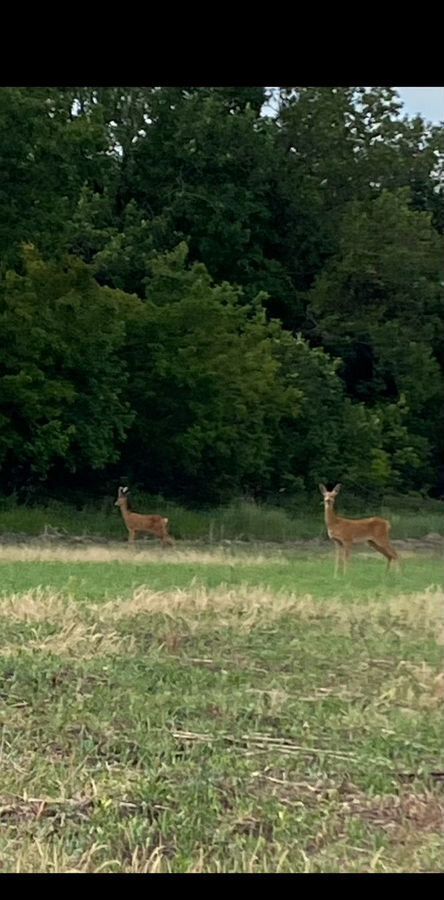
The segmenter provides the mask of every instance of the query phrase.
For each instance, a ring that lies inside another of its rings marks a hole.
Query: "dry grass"
[[[80,562],[103,563],[119,562],[143,565],[167,561],[169,565],[187,564],[208,565],[231,565],[252,567],[257,565],[272,564],[289,565],[289,559],[278,550],[267,554],[259,552],[245,554],[237,553],[234,557],[232,549],[219,547],[213,550],[176,547],[167,549],[150,542],[141,542],[133,546],[125,544],[90,545],[66,546],[58,544],[50,545],[36,543],[28,544],[0,545],[0,563],[28,562],[51,562],[74,563]]]
[[[339,598],[319,601],[310,594],[302,595],[287,592],[275,593],[265,588],[251,588],[245,583],[234,589],[223,586],[210,590],[197,585],[193,589],[158,592],[154,592],[145,586],[138,587],[130,598],[114,600],[97,606],[95,615],[99,621],[113,621],[150,614],[161,613],[168,615],[173,622],[178,615],[186,619],[195,627],[199,627],[199,616],[205,614],[211,617],[216,616],[220,629],[234,625],[242,632],[247,632],[260,624],[265,624],[278,620],[284,615],[291,615],[302,621],[330,621],[343,633],[349,633],[354,625],[371,620],[376,628],[381,620],[399,621],[403,627],[413,627],[420,623],[422,630],[431,632],[439,643],[444,637],[444,592],[438,589],[416,594],[407,594],[389,598],[383,605],[377,601],[362,601],[346,604]]]
[[[17,873],[98,874],[104,872],[135,874],[154,874],[169,873],[173,871],[170,858],[161,844],[151,850],[141,847],[135,847],[132,851],[129,859],[122,863],[122,859],[110,857],[107,843],[93,842],[88,850],[80,854],[74,851],[68,852],[65,847],[46,840],[30,840],[25,838],[17,849],[13,871]],[[198,868],[190,868],[190,871],[203,871]],[[8,871],[11,871],[9,861],[7,861]],[[0,867],[4,867],[0,857]],[[96,861],[99,855],[102,861]]]
[[[0,656],[13,657],[24,652],[31,653],[43,653],[63,657],[76,657],[86,660],[109,655],[130,653],[135,641],[129,637],[123,637],[113,632],[108,631],[100,632],[95,625],[89,626],[81,622],[72,622],[62,627],[56,634],[41,638],[36,638],[24,640],[19,643],[7,642],[0,648]]]
[[[63,621],[68,623],[76,620],[80,614],[79,606],[73,600],[69,601],[64,595],[40,587],[21,593],[0,596],[0,616],[14,621],[27,623],[50,622],[58,622]]]
[[[351,636],[354,629],[371,619],[373,630],[385,630],[387,621],[402,623],[402,628],[414,628],[420,623],[422,632],[431,634],[438,643],[444,642],[444,593],[438,589],[412,595],[402,595],[388,599],[384,605],[375,601],[345,603],[339,598],[320,601],[312,596],[287,593],[276,594],[264,588],[255,589],[243,584],[234,590],[222,585],[212,590],[197,585],[190,588],[156,592],[143,585],[134,590],[129,598],[119,598],[103,603],[89,602],[77,603],[74,597],[39,588],[20,594],[0,597],[0,619],[37,626],[46,623],[60,626],[54,634],[37,636],[34,631],[17,642],[6,641],[0,649],[0,656],[12,656],[22,653],[48,653],[56,656],[88,659],[113,654],[130,653],[134,646],[134,637],[119,635],[112,627],[123,621],[141,617],[162,615],[170,625],[159,636],[161,646],[170,653],[183,652],[179,621],[189,634],[198,633],[205,622],[217,621],[219,630],[235,627],[240,634],[247,634],[257,627],[268,626],[285,615],[294,617],[295,622],[324,622],[337,633]],[[440,706],[444,700],[444,676],[425,664],[417,667],[401,660],[394,679],[386,684],[381,700],[394,700],[408,707],[412,692],[423,691],[421,706]],[[199,662],[211,664],[211,659]]]
[[[437,587],[418,593],[390,597],[383,603],[369,600],[345,603],[340,597],[320,601],[310,594],[283,591],[276,593],[264,587],[255,588],[244,583],[233,589],[223,584],[212,590],[198,584],[191,584],[190,588],[165,591],[154,591],[145,585],[138,586],[129,597],[120,597],[104,603],[88,602],[78,604],[71,594],[57,593],[41,587],[19,594],[0,596],[0,617],[26,622],[63,622],[66,628],[71,628],[74,622],[93,619],[98,622],[113,621],[149,614],[163,613],[174,619],[176,612],[193,618],[200,613],[217,614],[219,627],[232,623],[233,615],[241,629],[248,630],[258,621],[270,621],[290,612],[302,620],[334,620],[336,624],[345,625],[366,621],[370,618],[375,624],[381,616],[389,618],[392,623],[397,620],[405,626],[414,626],[417,622],[425,630],[432,630],[439,644],[444,638],[444,592]],[[238,622],[240,612],[246,616]]]

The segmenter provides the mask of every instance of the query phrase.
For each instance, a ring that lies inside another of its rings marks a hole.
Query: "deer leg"
[[[345,575],[350,555],[351,551],[351,544],[347,543],[348,544],[343,544],[343,574]]]
[[[399,571],[400,569],[400,564],[399,557],[397,552],[392,545],[388,541],[386,549],[389,555],[388,559],[387,568],[387,572],[391,567],[392,562],[395,562],[396,566],[396,570]]]
[[[380,543],[373,540],[368,541],[368,543],[371,547],[382,554],[387,560],[387,571],[389,571],[391,564],[393,560],[398,560],[398,554],[394,549],[389,543],[385,544]]]
[[[339,563],[341,552],[341,545],[339,542],[335,541],[335,561],[334,574],[334,578],[337,578],[338,573]]]
[[[368,543],[372,548],[378,552],[379,552],[388,559],[390,559],[390,555],[389,554],[384,547],[384,546],[380,544],[373,540],[369,540]]]
[[[129,535],[128,539],[131,543],[135,541],[136,537],[136,531],[134,530],[129,530]]]
[[[166,545],[173,546],[174,542],[170,535],[169,536],[167,528],[165,525],[162,529],[160,536],[160,539],[164,547]]]
[[[394,562],[396,563],[396,567],[399,571],[400,565],[398,553],[390,543],[387,543],[387,548],[391,555],[388,564],[388,569],[393,561]]]
[[[162,547],[164,546],[165,538],[165,536],[162,528],[157,528],[156,526],[156,530],[152,532],[155,538],[159,540],[160,542]]]

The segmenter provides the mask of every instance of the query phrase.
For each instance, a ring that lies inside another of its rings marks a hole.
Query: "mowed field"
[[[401,574],[385,573],[385,560],[373,553],[355,553],[347,576],[333,580],[333,548],[307,549],[176,548],[163,551],[154,545],[58,546],[31,544],[0,546],[0,870],[8,872],[442,872],[444,855],[444,572],[442,552],[403,552]]]

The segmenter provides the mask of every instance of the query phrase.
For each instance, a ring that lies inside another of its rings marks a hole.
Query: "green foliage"
[[[89,184],[99,191],[112,176],[114,161],[107,152],[107,137],[100,108],[87,117],[73,114],[71,101],[57,88],[7,89],[0,91],[0,256],[3,269],[20,263],[22,242],[35,242],[46,255],[53,255],[58,252],[83,184]]]
[[[81,491],[94,487],[93,469],[101,468],[105,486],[126,472],[141,487],[194,501],[233,497],[245,492],[260,497],[312,488],[315,480],[337,477],[364,491],[439,489],[444,447],[443,193],[444,127],[400,116],[400,103],[394,88],[291,87],[272,91],[276,117],[261,115],[267,92],[261,88],[98,88],[86,86],[65,88],[12,88],[0,92],[0,242],[4,361],[1,372],[0,455],[5,485],[16,489],[47,479],[47,490],[68,485],[68,472],[77,472]],[[23,242],[37,247],[34,262],[23,258]]]
[[[370,202],[351,204],[342,221],[338,252],[327,265],[310,293],[311,312],[317,323],[317,330],[325,347],[344,361],[344,377],[351,395],[377,407],[383,424],[383,441],[390,452],[398,486],[405,482],[415,487],[433,480],[433,447],[438,436],[438,446],[442,449],[443,429],[440,419],[444,403],[444,381],[439,359],[443,335],[444,267],[444,242],[432,226],[430,214],[414,211],[410,206],[408,192],[384,193]]]
[[[192,260],[202,260],[216,281],[227,280],[243,285],[250,299],[260,290],[266,290],[277,304],[291,297],[291,281],[277,253],[280,231],[278,217],[287,217],[287,202],[284,196],[276,204],[276,194],[281,195],[280,174],[284,160],[276,145],[276,122],[260,118],[258,103],[251,103],[251,90],[245,98],[242,90],[233,91],[163,91],[153,97],[153,122],[148,140],[140,140],[134,147],[132,166],[128,172],[125,197],[134,199],[157,232],[157,249],[171,249],[180,239],[188,242]]]
[[[0,282],[1,359],[0,370],[1,464],[7,474],[13,472],[18,479],[34,476],[45,478],[52,465],[57,463],[72,471],[88,468],[99,469],[116,458],[117,448],[132,418],[125,395],[127,376],[121,353],[125,335],[118,295],[98,286],[83,263],[70,259],[61,265],[43,262],[31,246],[24,251],[24,275],[9,271]]]
[[[296,415],[301,394],[293,385],[284,384],[274,347],[283,334],[279,325],[267,323],[259,298],[249,306],[242,302],[242,293],[228,284],[215,285],[202,263],[187,269],[185,244],[171,253],[152,260],[147,301],[140,316],[128,327],[128,362],[132,374],[129,394],[136,417],[128,440],[128,456],[133,473],[146,484],[172,490],[174,484],[186,495],[207,499],[226,496],[238,492],[240,488],[260,484],[273,460],[275,438],[282,417]]]
[[[394,320],[400,320],[411,333],[432,341],[437,337],[441,325],[440,316],[443,293],[442,282],[444,278],[443,239],[433,228],[430,214],[418,212],[411,208],[409,191],[404,190],[394,193],[384,191],[374,200],[362,202],[354,201],[346,208],[341,224],[338,241],[338,254],[332,258],[319,278],[311,296],[313,311],[322,315],[324,331],[336,332],[332,342],[342,335],[360,337],[370,329]]]
[[[400,118],[401,102],[394,89],[386,87],[360,88],[341,88],[299,87],[280,91],[279,102],[280,140],[291,153],[294,165],[320,199],[323,217],[331,241],[335,242],[334,231],[345,205],[352,200],[364,200],[377,196],[383,191],[406,187],[410,189],[416,209],[432,212],[436,226],[442,229],[444,206],[441,188],[443,171],[444,131],[442,127],[429,125],[419,116],[412,119]]]

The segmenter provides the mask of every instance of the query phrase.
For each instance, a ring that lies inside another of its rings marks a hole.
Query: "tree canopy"
[[[4,490],[32,490],[37,484],[49,491],[75,477],[79,488],[123,470],[140,487],[193,502],[214,502],[247,492],[259,497],[285,490],[313,489],[317,480],[347,480],[358,490],[435,491],[444,460],[444,127],[403,116],[395,89],[294,87],[273,91],[274,116],[263,115],[268,92],[261,88],[6,88],[0,94],[0,461]]]

